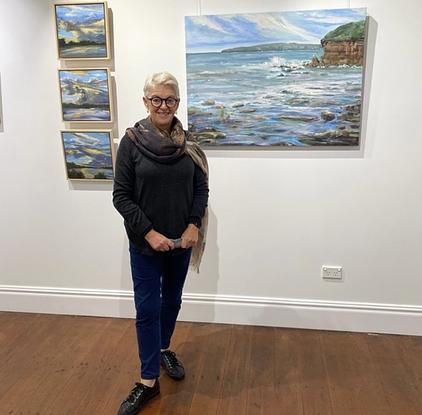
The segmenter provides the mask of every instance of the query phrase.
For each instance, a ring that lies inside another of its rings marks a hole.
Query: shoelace
[[[180,366],[180,364],[174,352],[170,351],[167,351],[162,353],[163,358],[166,360],[167,364],[171,367]]]
[[[126,400],[129,402],[133,403],[134,402],[138,399],[141,394],[143,390],[143,384],[138,382],[135,383],[136,386],[133,388],[128,397]]]

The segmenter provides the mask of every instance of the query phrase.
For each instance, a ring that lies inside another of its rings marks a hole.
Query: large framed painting
[[[213,147],[241,146],[246,147],[306,148],[342,146],[358,147],[360,143],[362,89],[366,27],[366,8],[247,14],[195,16],[185,18],[188,107],[189,128],[202,145]]]
[[[114,149],[110,130],[66,130],[61,133],[67,176],[68,180],[113,180],[113,171]]]
[[[94,121],[112,121],[112,110],[110,89],[110,78],[108,69],[68,69],[64,70],[59,70],[59,79],[61,96],[62,114],[63,121],[73,121],[77,122]]]
[[[55,15],[57,36],[58,52],[59,59],[108,59],[110,56],[109,50],[107,5],[104,1],[100,3],[55,4]]]

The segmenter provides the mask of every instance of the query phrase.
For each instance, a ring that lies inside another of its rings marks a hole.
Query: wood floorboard
[[[77,318],[67,316],[55,321],[60,327],[53,325],[46,341],[39,346],[37,357],[34,361],[28,360],[28,373],[20,384],[20,393],[15,395],[17,400],[13,402],[12,407],[18,407],[26,408],[29,401],[34,412],[44,415],[49,414],[54,415],[58,413],[65,415],[76,414],[75,405],[85,396],[77,389],[69,390],[66,385],[74,379],[79,380],[79,384],[88,394],[88,389],[83,374],[91,370],[88,362],[85,358],[90,347],[95,345],[97,338],[106,328],[108,324],[100,319]],[[22,400],[21,396],[25,396],[26,400]],[[52,322],[48,322],[49,327]]]
[[[65,346],[65,324],[49,316],[43,319],[39,316],[28,316],[27,318],[33,323],[17,338],[19,341],[14,341],[6,358],[0,362],[1,370],[3,374],[0,384],[0,407],[6,413],[22,406],[26,406],[26,402],[21,398],[24,396],[26,400],[36,395],[38,388],[44,383],[46,374],[50,377],[56,375],[60,368],[55,363],[59,349],[56,353],[55,347],[60,345]],[[4,397],[9,398],[4,401]]]
[[[252,326],[238,326],[234,325],[231,329],[229,341],[227,347],[227,356],[221,389],[221,393],[217,411],[217,415],[226,415],[245,414],[247,410],[247,388],[248,374],[246,368],[250,359],[252,332]]]
[[[384,392],[384,396],[390,407],[391,414],[421,415],[421,404],[420,385],[415,385],[412,372],[407,369],[409,358],[404,352],[402,345],[407,339],[400,336],[388,336],[380,335],[372,338],[369,345],[372,359],[373,359],[379,373],[379,378]],[[418,356],[419,360],[422,357]]]
[[[323,352],[321,344],[321,332],[312,330],[298,330],[291,333],[293,340],[296,345],[298,356],[298,366],[300,374],[301,397],[303,409],[303,414],[310,415],[338,415],[333,412],[332,408],[327,374],[323,357]]]
[[[200,358],[198,363],[196,383],[189,413],[189,415],[199,414],[204,415],[215,415],[217,412],[218,405],[222,388],[222,381],[228,346],[230,339],[230,334],[232,329],[232,325],[201,324],[199,333],[192,340],[200,344]]]
[[[115,347],[113,358],[114,366],[116,366],[115,372],[110,375],[112,385],[105,397],[101,413],[115,415],[121,403],[126,397],[135,384],[140,378],[140,371],[138,353],[138,349],[136,339],[136,333],[134,321],[130,320],[124,320],[126,327],[121,343]]]
[[[128,327],[117,320],[112,320],[106,328],[96,340],[82,362],[81,370],[78,376],[74,376],[66,383],[64,391],[68,397],[72,397],[72,401],[68,406],[72,408],[71,413],[80,414],[94,414],[97,410],[99,414],[116,413],[115,409],[111,411],[103,397],[109,396],[113,389],[115,380],[119,372],[122,358],[119,348]],[[57,400],[56,407],[60,408],[61,402]],[[119,404],[118,400],[112,407],[117,408]],[[90,387],[88,391],[86,387],[88,383]],[[75,399],[76,395],[80,399]],[[56,410],[52,412],[58,412],[58,408]]]
[[[195,335],[195,326],[191,323],[179,322],[173,336],[171,348],[175,351],[178,357],[184,364],[186,372],[186,378],[180,382],[174,382],[164,375],[160,377],[161,389],[166,392],[161,395],[158,411],[154,412],[151,408],[151,414],[156,413],[163,415],[185,415],[189,412],[193,396],[193,392],[196,382],[194,376],[197,371],[197,365],[198,359],[191,358],[198,355],[199,349],[195,348],[198,344],[191,341]]]
[[[33,322],[29,319],[23,319],[19,313],[0,313],[0,357],[3,363],[7,358],[7,354],[11,354],[16,346],[17,345],[16,341],[20,336],[24,336],[27,332]]]
[[[184,363],[187,377],[178,383],[170,379],[163,373],[160,378],[161,394],[140,411],[144,415],[422,415],[422,337],[384,335],[232,325],[178,322],[172,341],[172,348]],[[121,402],[128,394],[140,376],[134,320],[0,312],[0,415],[115,415]]]
[[[334,414],[341,413],[346,413],[349,415],[363,415],[369,413],[372,415],[387,415],[391,413],[388,404],[382,397],[383,391],[378,378],[375,367],[369,356],[366,340],[367,334],[336,333],[328,332],[322,336],[325,364],[328,376],[331,401]]]
[[[276,395],[272,398],[280,409],[279,414],[300,415],[304,414],[304,408],[302,398],[302,379],[299,367],[299,355],[294,336],[296,331],[292,329],[274,329],[275,334],[274,349],[274,356],[272,376],[276,390]]]
[[[417,396],[422,396],[422,343],[419,338],[409,337],[405,337],[402,342],[399,342],[402,349],[403,362],[406,368],[406,372],[409,373],[409,377],[414,389]],[[415,408],[418,413],[422,414],[422,399],[417,399],[415,403]]]
[[[248,392],[247,397],[246,414],[251,415],[275,415],[279,412],[274,398],[275,396],[275,390],[272,373],[272,368],[274,360],[274,329],[269,327],[255,327],[252,333],[251,344],[251,350],[247,364],[247,382],[246,386]]]

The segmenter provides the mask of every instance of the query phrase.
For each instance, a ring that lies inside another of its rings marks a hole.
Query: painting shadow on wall
[[[2,108],[2,98],[1,81],[1,75],[0,77],[0,132],[4,132],[4,124]]]
[[[210,322],[215,321],[215,306],[213,301],[211,300],[204,303],[202,299],[196,299],[194,295],[209,295],[213,296],[217,294],[218,290],[218,281],[220,277],[219,268],[219,249],[217,243],[217,218],[211,206],[209,204],[208,209],[209,220],[206,246],[199,273],[193,270],[189,272],[185,286],[184,293],[184,301],[179,318],[182,321],[205,321]]]
[[[359,152],[363,159],[366,150],[367,153],[372,148],[372,143],[368,141],[368,131],[367,127],[368,123],[368,113],[371,95],[372,80],[376,41],[378,26],[377,22],[370,16],[368,16],[367,24],[366,45],[364,61],[365,62],[363,76],[363,92],[362,90],[363,101],[361,117],[361,129],[360,133],[361,137],[361,143]],[[367,147],[369,143],[371,147]]]
[[[135,308],[133,297],[133,289],[130,264],[129,243],[125,232],[122,232],[123,238],[121,257],[121,262],[120,283],[119,290],[122,294],[120,296],[125,298],[118,301],[118,316],[126,318],[135,318],[136,313]],[[121,225],[123,228],[123,221]],[[127,295],[126,293],[131,293]]]
[[[88,191],[106,191],[111,192],[113,188],[113,182],[111,181],[76,181],[68,179],[68,186],[69,190]]]

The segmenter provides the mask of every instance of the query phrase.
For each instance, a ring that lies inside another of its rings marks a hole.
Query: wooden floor
[[[141,413],[145,415],[256,415],[355,415],[422,415],[422,338],[403,336],[380,335],[213,324],[178,323],[172,346],[186,366],[187,377],[183,382],[176,382],[161,376],[161,396],[148,404]],[[0,313],[0,414],[51,415],[115,415],[121,402],[138,379],[138,362],[133,320],[15,313]]]

